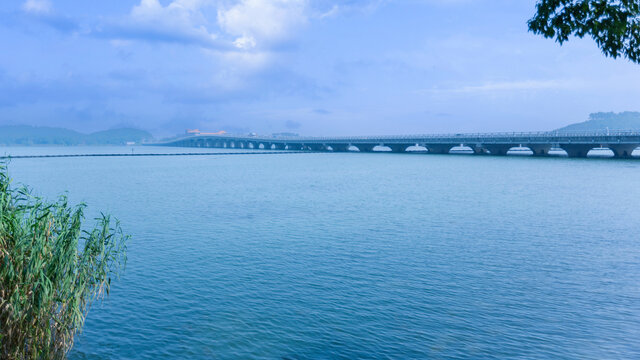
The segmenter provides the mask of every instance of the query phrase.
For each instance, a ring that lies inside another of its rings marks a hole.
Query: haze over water
[[[132,237],[128,247],[129,260],[124,277],[116,282],[107,301],[93,307],[70,359],[279,359],[558,358],[603,359],[640,357],[640,262],[639,161],[444,155],[310,153],[300,154],[184,157],[17,159],[10,163],[10,175],[49,198],[68,190],[72,202],[87,201],[89,218],[104,209],[118,217]],[[135,148],[136,153],[154,148]]]

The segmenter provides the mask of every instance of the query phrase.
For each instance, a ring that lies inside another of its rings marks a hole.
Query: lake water
[[[68,190],[72,202],[87,201],[91,215],[103,209],[117,216],[132,237],[128,247],[129,260],[124,277],[114,284],[110,298],[91,309],[83,334],[78,338],[70,359],[469,359],[488,358],[621,359],[640,358],[640,160],[541,158],[406,154],[311,153],[270,155],[14,159],[9,170],[15,181],[26,183],[48,198]],[[130,152],[131,148],[0,148],[0,153]],[[177,152],[178,148],[134,148],[135,152]]]

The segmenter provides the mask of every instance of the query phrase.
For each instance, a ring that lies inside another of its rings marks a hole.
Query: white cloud
[[[275,45],[293,37],[296,29],[308,21],[308,0],[174,0],[165,5],[158,0],[140,0],[139,4],[133,7],[128,17],[111,31],[115,37],[154,41],[198,44],[203,47],[227,51],[267,51]]]
[[[22,5],[22,9],[27,12],[34,13],[49,13],[52,9],[52,3],[48,0],[28,0]]]
[[[242,48],[251,43],[255,46],[265,46],[291,37],[294,30],[307,22],[307,0],[240,0],[233,5],[219,9],[217,18],[220,28],[228,34],[236,37],[235,43],[237,47]]]
[[[251,49],[255,47],[256,46],[256,42],[254,38],[250,36],[245,36],[238,38],[234,41],[234,45],[239,48],[242,49]]]
[[[209,3],[208,1],[196,0],[175,0],[164,7],[158,0],[141,0],[140,4],[132,8],[126,28],[122,32],[133,37],[147,38],[160,41],[196,43],[206,47],[218,47],[222,46],[218,39],[218,35],[208,30],[208,21],[200,9]]]
[[[173,0],[169,1],[155,0],[139,0],[126,17],[98,26],[94,31],[95,35],[109,39],[114,47],[128,46],[132,41],[142,41],[152,43],[179,44],[196,46],[222,66],[225,70],[221,79],[239,78],[259,71],[274,63],[278,57],[277,49],[287,42],[299,36],[299,29],[308,24],[310,20],[317,19],[322,10],[333,9],[338,2],[334,0]],[[386,0],[347,0],[339,5],[340,12],[347,8],[366,7],[382,2]]]

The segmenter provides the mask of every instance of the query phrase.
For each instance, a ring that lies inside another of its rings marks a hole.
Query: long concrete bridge
[[[321,151],[344,152],[350,151],[371,152],[384,147],[393,152],[401,153],[414,146],[422,147],[427,153],[448,154],[453,148],[466,147],[468,153],[478,154],[505,155],[513,148],[524,150],[529,149],[533,156],[548,156],[551,149],[563,149],[569,157],[586,157],[590,150],[596,148],[609,148],[616,158],[631,158],[632,151],[640,146],[640,131],[597,131],[595,132],[530,132],[443,134],[396,136],[317,137],[278,137],[256,136],[214,135],[191,135],[168,140],[150,145],[209,148],[262,149],[267,150]]]

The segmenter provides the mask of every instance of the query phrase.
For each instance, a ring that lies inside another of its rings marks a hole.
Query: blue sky
[[[182,132],[186,128],[265,133],[291,131],[309,135],[394,134],[442,132],[515,131],[547,130],[587,119],[589,112],[640,110],[640,66],[626,60],[605,58],[591,39],[573,39],[562,46],[527,32],[526,22],[534,14],[535,0],[147,0],[137,1],[8,0],[0,11],[0,124],[21,124],[63,126],[86,132],[122,126],[145,128],[160,136]]]

